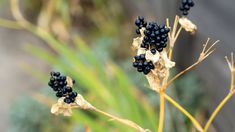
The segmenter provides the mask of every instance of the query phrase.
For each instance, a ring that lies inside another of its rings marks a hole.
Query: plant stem
[[[203,132],[203,128],[202,127],[196,119],[186,110],[175,101],[170,97],[166,94],[165,93],[163,94],[165,99],[167,100],[173,105],[177,108],[185,115],[189,118],[198,131]]]
[[[168,86],[172,83],[179,77],[185,73],[193,68],[201,62],[202,61],[198,61],[196,62],[187,68],[176,75],[169,81],[165,87],[166,89],[167,87]]]
[[[135,123],[129,120],[120,118],[105,112],[99,109],[95,108],[93,110],[110,118],[119,122],[135,129],[140,132],[146,132],[150,130],[146,130],[141,127]]]
[[[231,77],[230,90],[231,92],[234,88],[234,73],[235,71],[234,66],[233,53],[231,53]]]
[[[230,92],[234,87],[234,71],[232,71],[231,74],[231,79],[230,88]],[[233,68],[232,70],[234,70]]]
[[[206,132],[211,124],[213,120],[221,109],[233,95],[234,94],[234,90],[230,92],[229,93],[220,103],[216,108],[210,117],[206,124],[204,128],[204,132]]]
[[[162,132],[163,131],[164,121],[164,91],[162,92],[160,92],[160,112],[159,121],[158,132]]]

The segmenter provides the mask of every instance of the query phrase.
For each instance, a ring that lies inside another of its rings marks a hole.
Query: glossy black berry
[[[61,72],[51,72],[50,74],[51,76],[49,80],[48,84],[56,93],[56,97],[61,98],[61,97],[65,97],[64,102],[70,104],[68,103],[72,103],[74,102],[76,97],[77,97],[77,93],[72,91],[74,90],[71,87],[67,86],[67,83],[66,76],[63,76],[59,73]],[[75,82],[75,80],[73,80],[73,85]]]
[[[133,58],[136,60],[140,60],[140,56],[137,55]]]
[[[159,52],[161,52],[166,46],[168,35],[170,29],[168,28],[163,24],[158,25],[156,22],[149,22],[146,27],[145,25],[144,33],[144,37],[140,46],[141,48],[145,48],[146,50],[153,49],[151,52],[154,54],[158,51]],[[136,25],[139,25],[138,28],[139,29],[143,27],[141,23],[142,21],[143,23],[144,19],[145,18],[139,17],[138,16],[135,22]],[[139,34],[138,30],[137,33],[138,34]]]
[[[145,66],[145,69],[143,71],[144,74],[147,75],[149,73],[151,69],[147,66],[146,68]]]
[[[54,76],[59,77],[60,76],[60,72],[56,72],[55,71]]]
[[[56,96],[60,98],[61,97],[63,96],[63,93],[60,91],[56,93]]]
[[[139,55],[141,60],[145,60],[145,54],[141,54]]]
[[[163,47],[162,49],[161,47],[156,50],[159,52],[163,51]]]
[[[137,62],[133,62],[133,67],[137,67],[138,65],[138,63]]]
[[[68,93],[72,92],[72,88],[67,86],[63,89]]]
[[[146,27],[147,26],[147,22],[145,21],[143,16],[138,16],[135,21],[135,25],[137,26],[136,33],[139,34],[140,34],[140,30],[139,29],[143,28],[141,27]]]
[[[72,103],[72,102],[71,98],[67,97],[65,99],[64,97],[64,102],[68,104]]]
[[[77,97],[77,93],[75,92],[70,92],[69,94],[69,98],[70,97],[74,98]]]
[[[144,70],[141,68],[137,68],[138,73],[139,72],[142,72]]]
[[[190,8],[194,6],[194,2],[191,0],[182,0],[181,3],[180,7],[179,8],[179,9],[182,13],[182,15],[187,16],[190,9]]]
[[[151,53],[154,54],[156,54],[156,49],[151,49]]]
[[[51,88],[53,85],[54,84],[50,81],[49,80],[48,84]]]
[[[140,34],[140,30],[138,29],[136,29],[136,33],[139,34]]]
[[[133,67],[134,67],[136,68],[138,72],[142,72],[146,75],[152,70],[150,69],[154,69],[154,66],[152,62],[151,61],[147,61],[145,57],[145,54],[142,54],[138,55],[134,57],[135,61],[133,63]]]

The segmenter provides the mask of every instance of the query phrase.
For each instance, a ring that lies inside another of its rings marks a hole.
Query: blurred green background
[[[90,102],[95,106],[105,111],[118,116],[129,119],[137,123],[144,128],[156,131],[158,123],[159,101],[159,96],[149,89],[147,81],[143,75],[136,72],[132,65],[132,56],[135,54],[131,48],[132,39],[137,36],[135,33],[134,19],[139,15],[144,15],[147,19],[156,20],[162,24],[168,16],[172,20],[177,13],[178,1],[168,1],[152,0],[144,2],[139,0],[135,1],[113,0],[39,0],[35,1],[27,0],[20,1],[20,7],[24,17],[34,25],[31,29],[15,29],[14,24],[3,21],[6,19],[14,21],[10,11],[9,1],[5,0],[1,0],[1,14],[0,26],[0,31],[1,71],[1,80],[3,91],[1,94],[1,115],[0,128],[2,131],[17,132],[49,132],[80,131],[78,132],[101,131],[135,131],[117,122],[112,121],[101,115],[93,112],[80,110],[73,110],[73,117],[53,116],[50,112],[50,107],[52,103],[56,101],[53,91],[47,86],[50,71],[54,70],[70,76],[76,80],[75,90],[81,94]],[[175,83],[167,92],[195,116],[201,122],[205,122],[208,110],[207,92],[203,86],[203,81],[194,72],[190,72],[183,77],[177,80]],[[166,117],[164,131],[169,132],[182,132],[195,131],[188,119],[177,110],[169,104],[166,104]],[[172,75],[184,68],[184,62],[192,62],[190,59],[179,64],[179,68],[173,68]],[[191,36],[183,32],[187,41],[179,44],[184,45],[193,40]],[[44,33],[33,29],[37,27],[43,29]],[[180,53],[176,52],[177,59],[181,61]],[[188,50],[189,46],[185,46],[184,50]]]

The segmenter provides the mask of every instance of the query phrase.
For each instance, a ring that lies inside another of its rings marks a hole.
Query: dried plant
[[[235,72],[233,53],[231,53],[231,57],[230,61],[227,57],[225,57],[228,64],[231,75],[231,79],[230,90],[227,95],[220,103],[215,109],[204,127],[199,122],[196,118],[192,115],[183,107],[168,95],[165,91],[175,80],[199,64],[215,51],[215,45],[219,42],[218,40],[210,44],[210,40],[209,37],[203,46],[202,45],[202,50],[196,62],[184,70],[175,75],[174,77],[170,78],[170,71],[176,64],[172,59],[173,51],[175,44],[180,33],[183,29],[195,35],[197,28],[197,26],[190,21],[186,16],[187,16],[189,9],[195,4],[190,0],[182,0],[182,5],[183,5],[180,9],[183,15],[182,17],[176,16],[172,27],[170,25],[169,19],[166,19],[166,25],[159,25],[154,22],[147,23],[143,17],[138,17],[135,23],[138,28],[135,33],[140,34],[140,37],[134,38],[132,46],[137,51],[137,55],[134,58],[133,66],[137,68],[138,71],[144,73],[149,83],[151,89],[160,95],[159,121],[158,128],[158,132],[162,132],[164,127],[165,103],[165,99],[174,106],[186,116],[188,117],[196,129],[201,132],[207,132],[209,127],[213,120],[224,105],[235,93],[234,82],[234,70]],[[62,94],[57,94],[57,97],[59,97],[58,102],[52,106],[51,113],[56,114],[63,114],[66,116],[70,116],[72,113],[72,109],[76,108],[81,109],[94,111],[108,117],[112,120],[116,121],[135,129],[141,132],[147,132],[152,130],[143,128],[136,123],[130,120],[117,117],[101,110],[96,107],[92,105],[92,103],[84,99],[82,95],[76,93],[73,99],[70,97],[70,93],[67,91],[72,91],[73,84],[70,77],[66,77],[61,84],[57,84],[55,80],[61,80],[60,76],[57,76],[52,80],[49,81],[53,84],[49,84],[54,90],[58,92],[62,92]],[[1,23],[8,22],[11,27],[16,28],[23,28],[33,32],[44,38],[47,32],[40,28],[36,28],[22,16],[18,6],[18,0],[11,0],[11,9],[16,22],[1,19]]]

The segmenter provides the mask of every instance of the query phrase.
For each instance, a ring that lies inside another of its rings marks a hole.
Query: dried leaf
[[[188,32],[191,32],[193,34],[196,32],[197,28],[197,26],[195,24],[185,17],[183,17],[179,19],[179,22],[184,29]]]

